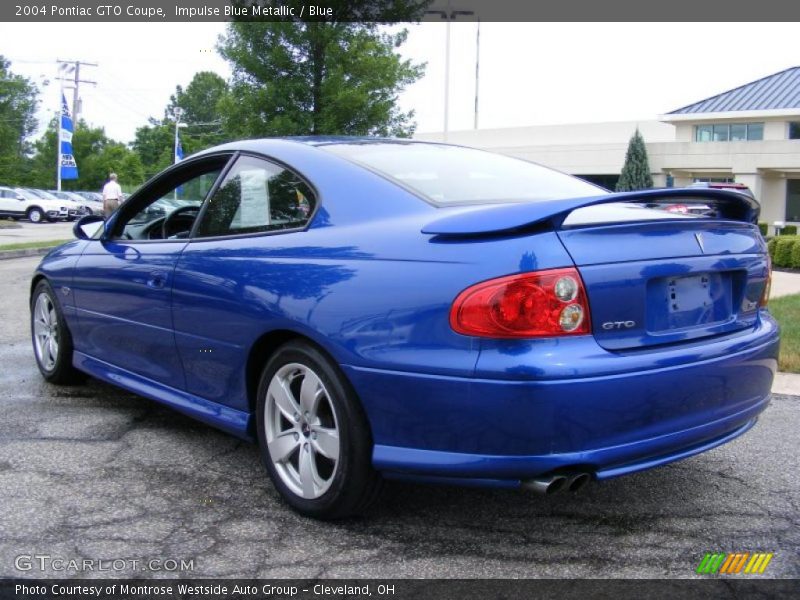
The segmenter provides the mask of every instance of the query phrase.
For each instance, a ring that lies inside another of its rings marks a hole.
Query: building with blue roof
[[[792,67],[671,111],[653,120],[490,129],[448,132],[447,142],[474,146],[535,161],[613,188],[621,171],[629,138],[638,127],[645,139],[655,186],[682,186],[701,181],[742,183],[748,186],[762,205],[762,220],[772,225],[783,222],[800,224],[800,67]],[[420,139],[441,141],[445,137],[441,132],[416,135]]]

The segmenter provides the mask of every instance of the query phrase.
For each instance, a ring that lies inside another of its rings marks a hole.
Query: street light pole
[[[448,141],[449,121],[449,94],[450,72],[450,45],[451,23],[452,18],[447,18],[446,25],[446,43],[445,66],[445,71],[444,110],[444,124],[443,141]],[[448,11],[449,13],[450,4],[448,1]]]
[[[474,114],[474,129],[478,130],[479,89],[479,71],[480,49],[480,20],[477,21],[476,46],[476,55],[475,78],[475,91]]]
[[[450,51],[451,21],[455,20],[459,15],[470,16],[476,14],[472,11],[452,9],[452,0],[447,0],[446,6],[444,10],[432,10],[426,11],[426,14],[434,14],[446,21],[446,39],[444,87],[444,116],[443,141],[447,141],[449,132],[449,111],[450,65]]]
[[[175,118],[175,131],[174,136],[173,159],[173,163],[177,162],[177,158],[179,139],[179,133],[180,119],[183,113],[183,109],[179,107],[174,107],[173,114]]]
[[[175,119],[175,131],[174,135],[173,158],[173,164],[177,164],[177,160],[179,139],[179,129],[181,125],[180,120],[183,112],[182,108],[176,106],[173,110],[173,114]],[[178,187],[173,190],[173,200],[177,200]]]

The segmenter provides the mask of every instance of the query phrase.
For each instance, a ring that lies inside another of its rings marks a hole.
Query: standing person
[[[109,180],[104,186],[102,191],[104,211],[106,217],[110,216],[118,207],[123,197],[122,191],[120,186],[117,182],[117,173],[110,173]]]

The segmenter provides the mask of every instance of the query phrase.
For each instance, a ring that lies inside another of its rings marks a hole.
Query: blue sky
[[[799,63],[800,49],[796,42],[796,24],[724,23],[643,23],[621,24],[591,23],[485,23],[481,25],[480,124],[481,128],[624,120],[643,120]],[[213,70],[226,78],[230,69],[214,50],[218,36],[224,32],[225,23],[30,23],[18,24],[0,23],[0,53],[12,58],[13,70],[39,81],[47,79],[40,116],[43,124],[57,107],[58,83],[55,79],[55,59],[80,59],[99,62],[98,68],[85,68],[85,75],[99,84],[82,88],[84,119],[105,129],[111,137],[127,142],[150,115],[160,117],[176,84],[186,85],[198,70]],[[439,22],[410,26],[409,42],[400,50],[406,57],[429,63],[425,77],[400,95],[401,107],[416,111],[419,132],[440,131],[443,124],[445,25]],[[451,28],[450,130],[470,129],[473,123],[476,23],[456,23]]]

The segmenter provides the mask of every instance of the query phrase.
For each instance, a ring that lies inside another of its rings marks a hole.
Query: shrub
[[[790,266],[795,269],[800,269],[800,238],[798,238],[798,242],[797,240],[792,248]]]
[[[762,235],[763,236],[767,236],[768,232],[768,223],[764,222],[759,222],[758,225],[760,231]]]
[[[785,225],[780,231],[780,235],[792,236],[797,235],[797,226],[795,225]]]
[[[773,264],[775,260],[775,251],[779,238],[773,237],[767,241],[767,246],[769,255],[772,260]]]
[[[774,266],[784,268],[791,267],[792,261],[792,250],[798,240],[798,236],[781,236],[775,247],[773,262]]]

